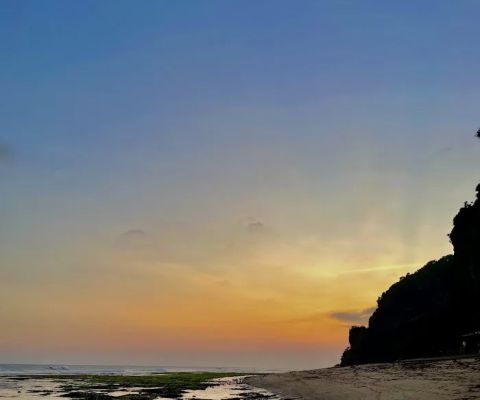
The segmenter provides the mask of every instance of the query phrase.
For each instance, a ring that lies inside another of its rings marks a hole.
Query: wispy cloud
[[[359,310],[337,311],[331,312],[329,315],[330,317],[343,322],[352,323],[365,323],[373,312],[376,307],[371,307],[365,309]]]
[[[262,231],[265,227],[264,223],[260,221],[252,221],[247,224],[247,228],[248,232],[255,233]]]
[[[151,241],[148,234],[144,230],[134,228],[136,229],[130,229],[122,233],[117,237],[116,244],[117,248],[127,249],[131,249],[138,248],[147,247],[151,245]]]
[[[349,269],[341,271],[338,273],[341,274],[361,273],[370,272],[382,271],[397,270],[403,270],[410,271],[413,269],[418,268],[419,262],[415,262],[417,263],[393,265],[386,265],[374,267],[361,268]]]
[[[140,229],[131,229],[121,234],[121,237],[125,237],[129,238],[136,237],[145,237],[146,235],[145,231],[144,231]]]

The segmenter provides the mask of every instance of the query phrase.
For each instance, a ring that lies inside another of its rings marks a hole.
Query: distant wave
[[[143,374],[157,372],[167,372],[167,369],[162,367],[138,366],[109,366],[87,365],[73,365],[51,364],[0,364],[0,373],[5,375],[6,374],[84,374],[129,374],[133,375],[138,374]]]
[[[238,372],[242,373],[267,372],[283,372],[274,370],[260,370],[252,368],[218,367],[204,366],[206,367],[192,366],[138,366],[116,365],[105,366],[99,365],[78,365],[56,364],[0,364],[0,375],[31,374],[31,375],[40,374],[104,374],[139,375],[152,373],[173,372],[197,372],[201,371],[216,372]]]

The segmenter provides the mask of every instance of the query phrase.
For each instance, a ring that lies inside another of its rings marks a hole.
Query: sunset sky
[[[476,1],[296,1],[292,0],[190,1],[105,0],[101,1],[1,1],[0,12],[0,362],[221,366],[290,369],[334,365],[347,344],[348,326],[365,322],[381,292],[403,275],[451,251],[447,236],[453,216],[465,200],[472,200],[478,179],[480,145],[472,138],[480,123],[478,94],[480,54],[478,50],[480,3]]]

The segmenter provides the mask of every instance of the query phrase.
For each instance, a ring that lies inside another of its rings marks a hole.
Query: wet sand
[[[420,360],[389,364],[375,364],[350,367],[337,367],[325,369],[258,376],[247,378],[247,383],[254,386],[263,388],[279,395],[285,399],[323,400],[339,399],[346,400],[369,399],[382,400],[412,399],[419,400],[440,400],[444,399],[455,400],[480,399],[480,358],[475,358],[467,359],[434,361]]]

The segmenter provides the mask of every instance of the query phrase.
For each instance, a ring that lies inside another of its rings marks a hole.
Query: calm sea
[[[80,365],[44,364],[0,364],[0,375],[33,374],[122,374],[129,375],[144,374],[158,372],[203,371],[216,372],[228,371],[229,372],[260,372],[253,369],[238,368],[208,367],[191,367],[187,366],[183,367],[173,366],[120,366]]]

